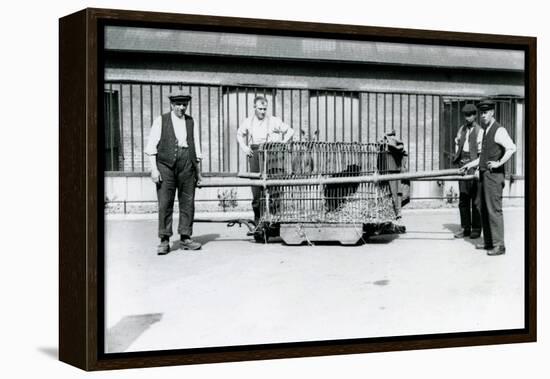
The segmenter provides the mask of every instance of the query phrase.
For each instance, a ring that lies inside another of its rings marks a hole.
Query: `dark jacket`
[[[469,137],[469,141],[470,161],[478,158],[479,154],[477,141],[477,137],[481,129],[480,125],[474,122]],[[461,161],[460,163],[463,150],[464,143],[466,138],[466,134],[468,129],[466,125],[462,125],[460,128],[460,135],[458,145],[458,149],[454,158],[453,163],[462,165]]]

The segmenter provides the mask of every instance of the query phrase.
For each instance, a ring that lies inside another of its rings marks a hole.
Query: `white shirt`
[[[498,129],[497,130],[494,137],[496,143],[500,145],[506,149],[504,150],[511,150],[516,151],[516,146],[510,137],[508,133],[504,127],[502,127]],[[485,130],[485,133],[488,133],[490,129],[493,125],[495,121],[494,119],[493,119],[490,124]]]
[[[144,152],[148,155],[157,155],[157,146],[160,140],[162,131],[162,116],[158,116],[153,122],[146,147]],[[185,117],[180,118],[175,115],[174,112],[170,112],[171,115],[171,119],[176,138],[180,147],[187,147],[187,131]],[[200,145],[200,141],[198,125],[195,122],[194,129],[194,134],[195,148],[197,159],[202,159],[202,155]]]
[[[455,141],[456,141],[455,148],[455,152],[458,152],[458,147],[459,149],[458,143],[460,140],[461,133],[463,128],[465,127],[467,128],[466,137],[465,135],[465,140],[462,151],[465,152],[470,152],[469,142],[469,138],[471,133],[474,129],[474,125],[470,128],[468,128],[466,126],[462,126],[458,131]],[[480,153],[482,144],[483,134],[484,133],[482,128],[480,128],[476,139],[477,141],[478,149],[478,153],[479,151]]]
[[[266,115],[263,120],[259,120],[254,113],[254,116],[249,117],[242,121],[237,131],[237,138],[241,138],[244,142],[244,136],[248,134],[247,144],[258,144],[266,142],[283,142],[285,133],[292,129],[280,119],[278,117]]]

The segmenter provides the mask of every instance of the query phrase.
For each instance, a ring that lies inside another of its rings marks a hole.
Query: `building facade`
[[[143,152],[153,119],[170,109],[167,94],[175,87],[188,89],[193,95],[188,111],[200,128],[200,142],[203,153],[202,170],[204,175],[229,176],[248,170],[246,158],[238,148],[235,137],[240,121],[253,113],[253,98],[260,93],[268,99],[271,113],[281,118],[296,130],[295,139],[311,138],[317,131],[319,140],[334,142],[376,142],[391,130],[403,141],[408,154],[406,166],[410,172],[451,168],[455,134],[463,121],[460,110],[464,104],[489,97],[497,102],[496,117],[506,128],[519,149],[507,164],[508,184],[505,196],[523,196],[524,154],[524,52],[503,50],[372,42],[139,28],[109,27],[105,30],[104,131],[104,166],[106,174],[106,201],[125,204],[154,202],[154,188],[147,177],[151,167]],[[413,182],[412,198],[444,197],[446,188],[435,182]],[[205,202],[203,208],[216,208],[205,204],[218,197],[220,190],[205,189],[198,191],[197,200]],[[246,189],[238,189],[238,197],[244,202],[251,196]]]

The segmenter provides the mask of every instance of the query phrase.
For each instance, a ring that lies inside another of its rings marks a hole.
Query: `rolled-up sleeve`
[[[247,143],[246,138],[247,134],[250,138],[249,127],[250,123],[251,125],[251,118],[245,118],[240,124],[237,130],[237,132],[236,137],[238,142],[243,144],[246,145]]]
[[[501,127],[496,131],[495,136],[495,142],[500,145],[506,150],[508,150],[514,152],[516,151],[516,146],[510,137],[508,133],[504,127]]]
[[[272,120],[275,121],[275,125],[273,127],[273,131],[280,134],[284,141],[288,140],[293,137],[294,131],[288,124],[287,124],[281,119],[277,117],[272,117]]]
[[[483,139],[484,133],[484,131],[481,127],[480,129],[477,136],[477,142],[478,152],[481,152]]]
[[[202,159],[202,152],[201,145],[200,132],[199,127],[197,123],[195,123],[194,126],[194,133],[195,151],[197,159]]]
[[[155,119],[152,125],[145,150],[145,154],[150,155],[157,155],[157,147],[161,137],[161,131],[162,117],[160,116]]]

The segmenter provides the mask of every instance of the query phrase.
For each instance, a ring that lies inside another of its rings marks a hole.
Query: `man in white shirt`
[[[472,104],[466,104],[462,109],[465,118],[465,122],[459,129],[455,141],[455,156],[453,162],[460,167],[478,158],[481,147],[483,135],[483,130],[480,125],[476,122],[477,108]],[[453,237],[458,238],[469,237],[473,239],[479,238],[481,234],[481,219],[477,203],[477,195],[478,187],[477,180],[459,180],[459,210],[462,230],[456,233]],[[473,174],[474,169],[470,169],[468,174]]]
[[[176,192],[178,193],[179,215],[178,233],[180,234],[180,248],[187,250],[196,250],[201,248],[201,244],[191,239],[194,215],[194,205],[195,187],[200,178],[198,165],[201,155],[199,140],[199,131],[192,118],[185,113],[191,98],[189,94],[180,89],[169,94],[171,112],[162,115],[155,119],[152,126],[145,152],[148,155],[151,167],[151,179],[156,184],[159,213],[159,232],[160,244],[157,250],[158,255],[168,254],[170,250],[169,240],[172,234],[172,228],[173,210]]]
[[[475,246],[476,248],[488,250],[486,254],[493,256],[505,254],[504,233],[502,206],[502,194],[505,177],[504,165],[517,149],[504,127],[497,122],[494,117],[495,103],[487,99],[478,104],[484,132],[480,157],[461,168],[465,170],[479,166],[480,185],[479,194],[479,203],[482,221],[484,243]]]
[[[254,114],[242,121],[237,131],[237,141],[241,149],[249,158],[250,172],[260,172],[259,157],[259,145],[266,142],[288,142],[294,134],[294,130],[280,119],[274,116],[267,115],[267,108],[268,102],[266,98],[262,96],[256,96],[254,100]],[[252,206],[254,213],[254,221],[257,226],[260,219],[260,201],[262,190],[260,187],[251,187],[253,195]]]

